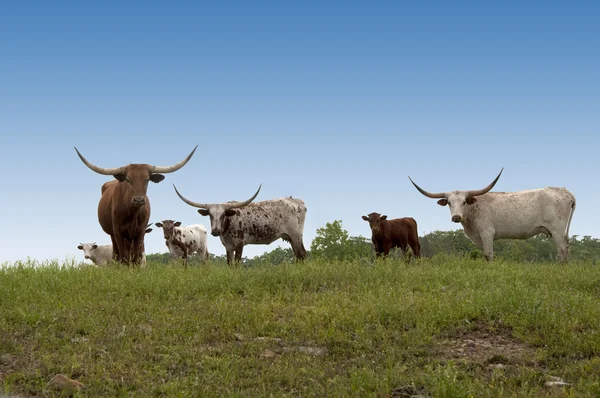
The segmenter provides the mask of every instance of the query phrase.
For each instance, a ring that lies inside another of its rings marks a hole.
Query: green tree
[[[361,236],[355,237],[350,237],[347,231],[342,228],[342,223],[339,219],[331,223],[326,223],[325,227],[317,229],[316,236],[311,245],[311,251],[312,255],[333,260],[341,260],[345,259],[370,256],[371,252],[371,245],[370,240]]]

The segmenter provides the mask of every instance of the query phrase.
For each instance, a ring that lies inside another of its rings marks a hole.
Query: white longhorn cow
[[[503,168],[494,181],[485,188],[473,191],[456,191],[441,193],[430,193],[421,188],[409,177],[412,183],[420,193],[430,198],[439,199],[438,204],[442,206],[449,206],[451,214],[451,220],[456,223],[461,223],[467,236],[479,247],[483,249],[485,258],[490,262],[493,258],[493,241],[500,239],[526,239],[542,233],[553,237],[557,248],[559,261],[567,261],[569,248],[569,229],[576,204],[575,196],[565,188],[550,187],[514,192],[489,192],[494,186],[502,173]]]
[[[187,257],[197,251],[203,261],[208,260],[207,237],[207,232],[205,227],[200,224],[196,224],[184,227],[181,227],[181,222],[170,220],[162,220],[164,221],[155,223],[156,226],[163,229],[166,244],[172,257],[176,257],[183,258],[187,268]]]
[[[307,209],[301,199],[289,197],[251,203],[260,192],[261,186],[250,199],[242,202],[232,201],[219,204],[206,204],[193,202],[183,197],[174,186],[177,195],[188,205],[199,208],[198,212],[204,216],[210,216],[212,236],[219,236],[226,250],[228,265],[233,260],[240,262],[244,246],[250,244],[269,244],[280,238],[290,243],[297,260],[303,260],[306,255],[306,250],[303,244],[303,231],[306,213]]]

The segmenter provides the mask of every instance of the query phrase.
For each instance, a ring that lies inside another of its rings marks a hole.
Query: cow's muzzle
[[[462,218],[460,215],[455,215],[453,216],[452,217],[452,222],[459,223],[461,222]]]
[[[221,232],[219,229],[213,229],[211,232],[212,235],[216,237],[220,236]]]
[[[132,205],[137,207],[141,207],[145,205],[146,203],[146,201],[144,197],[138,196],[140,197],[134,197],[132,201]]]
[[[87,256],[86,254],[85,259],[90,259],[90,256]]]

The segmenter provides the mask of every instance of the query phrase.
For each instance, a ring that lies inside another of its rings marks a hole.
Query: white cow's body
[[[558,255],[561,260],[566,260],[568,253],[569,229],[576,202],[574,195],[565,188],[545,188],[516,192],[490,192],[478,197],[475,203],[465,207],[460,221],[466,234],[475,244],[483,249],[485,255],[491,259],[493,255],[493,241],[500,239],[526,239],[542,233],[553,237],[557,246]]]
[[[94,243],[82,243],[77,247],[84,252],[84,258],[91,260],[95,264],[100,266],[104,265],[112,260],[113,252],[112,245],[97,245]]]
[[[542,233],[553,237],[556,243],[559,260],[566,261],[568,256],[569,240],[569,228],[576,205],[576,200],[573,194],[565,188],[550,187],[516,192],[489,192],[498,180],[502,171],[494,181],[484,189],[473,191],[455,191],[444,193],[430,193],[422,189],[411,180],[414,186],[424,195],[431,198],[439,198],[438,205],[450,207],[452,222],[461,223],[465,233],[477,246],[481,247],[487,260],[493,260],[493,241],[500,239],[526,239]]]

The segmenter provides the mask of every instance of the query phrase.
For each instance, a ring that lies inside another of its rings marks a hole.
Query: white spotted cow
[[[208,260],[207,237],[207,232],[205,227],[200,224],[196,224],[184,227],[181,226],[181,222],[172,220],[162,220],[164,221],[155,223],[156,226],[163,229],[166,244],[172,257],[179,258],[183,258],[186,268],[188,257],[194,253],[198,253],[203,261]]]
[[[306,213],[307,209],[301,199],[289,197],[251,203],[259,193],[260,189],[248,200],[241,202],[234,201],[218,204],[204,204],[190,201],[182,196],[174,186],[177,195],[188,205],[199,208],[198,212],[204,216],[210,216],[211,226],[211,235],[219,236],[226,249],[228,265],[233,260],[237,262],[241,261],[244,246],[250,244],[269,244],[280,238],[290,243],[297,260],[303,260],[306,255],[306,250],[303,244],[303,231]]]

